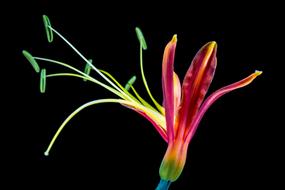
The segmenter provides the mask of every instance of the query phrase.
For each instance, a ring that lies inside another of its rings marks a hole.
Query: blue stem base
[[[157,190],[168,190],[171,183],[171,181],[161,179],[156,189]]]

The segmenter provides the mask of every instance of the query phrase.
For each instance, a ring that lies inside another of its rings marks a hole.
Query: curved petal
[[[177,36],[175,34],[172,39],[167,45],[165,48],[163,57],[162,72],[162,78],[163,98],[165,110],[166,125],[167,129],[168,140],[169,142],[173,140],[174,136],[174,128],[173,130],[174,124],[174,118],[175,114],[174,103],[174,86],[173,82],[174,64],[174,59],[177,40]]]
[[[205,113],[214,102],[222,96],[227,93],[239,88],[241,88],[248,85],[258,76],[263,73],[260,71],[254,71],[256,72],[247,77],[237,82],[224,87],[218,90],[213,93],[205,100],[200,109],[197,115],[193,121],[193,124],[190,125],[192,126],[188,128],[191,129],[187,132],[185,137],[187,142],[189,142],[192,138],[195,133],[200,122],[200,121]]]
[[[166,142],[168,143],[168,139],[167,137],[166,130],[161,126],[145,113],[141,111],[137,110],[135,110],[135,111],[144,117],[152,123],[155,128],[161,136],[165,141]]]
[[[190,124],[197,113],[201,104],[210,85],[213,78],[216,66],[217,61],[216,56],[217,46],[216,42],[209,42],[201,48],[195,56],[191,64],[191,65],[186,74],[182,86],[182,99],[180,109],[178,115],[178,126],[179,136],[176,137],[181,139],[184,135],[186,128],[190,126]]]
[[[163,115],[160,114],[162,113],[156,112],[142,105],[134,104],[130,102],[126,101],[124,103],[120,103],[124,106],[138,113],[144,117],[152,123],[155,128],[161,136],[167,143],[168,141],[168,140],[166,132],[165,120]]]

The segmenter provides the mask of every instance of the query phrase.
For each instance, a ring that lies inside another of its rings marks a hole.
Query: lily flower
[[[180,81],[177,75],[174,71],[174,60],[177,41],[177,35],[174,35],[172,39],[165,48],[162,64],[162,76],[163,106],[158,103],[152,95],[144,75],[143,66],[143,52],[147,47],[144,37],[140,29],[136,27],[136,32],[140,45],[140,66],[142,79],[148,94],[154,106],[141,97],[134,87],[136,76],[131,77],[125,86],[121,85],[111,74],[94,66],[91,59],[90,61],[57,31],[52,27],[48,16],[43,16],[48,41],[52,42],[55,34],[68,44],[86,63],[84,72],[66,63],[46,58],[32,56],[30,53],[24,50],[23,54],[31,64],[36,72],[40,74],[40,90],[43,94],[46,89],[46,82],[47,78],[66,76],[71,77],[76,77],[96,84],[115,94],[119,98],[107,99],[97,99],[86,103],[78,108],[68,116],[57,130],[44,154],[48,156],[51,149],[62,130],[71,119],[82,110],[90,106],[103,103],[118,103],[138,113],[151,122],[156,130],[168,145],[167,149],[161,164],[159,172],[161,180],[156,189],[159,190],[165,190],[169,188],[170,184],[178,179],[184,167],[186,160],[188,146],[204,114],[215,101],[225,94],[236,89],[243,87],[251,83],[262,71],[256,71],[247,77],[237,82],[224,87],[216,91],[205,100],[203,100],[213,78],[217,62],[216,54],[217,50],[217,46],[216,42],[210,42],[203,46],[195,56],[190,67],[185,76],[181,87]],[[71,70],[73,72],[47,74],[47,70],[39,67],[38,61],[59,65]],[[95,71],[103,80],[103,82],[90,76],[91,70]]]
[[[167,45],[164,52],[162,67],[162,81],[164,104],[166,123],[166,127],[168,147],[161,164],[159,174],[160,172],[161,181],[157,189],[167,189],[172,181],[173,183],[180,175],[184,167],[186,159],[188,146],[195,133],[200,122],[204,114],[215,101],[225,94],[236,89],[243,87],[251,83],[256,77],[262,73],[261,71],[257,71],[245,78],[237,82],[224,87],[211,94],[204,102],[205,95],[213,79],[217,63],[216,53],[217,51],[217,46],[216,42],[209,42],[201,48],[195,56],[184,78],[182,88],[177,74],[174,71],[174,58],[177,41],[177,37],[175,34],[171,40]]]

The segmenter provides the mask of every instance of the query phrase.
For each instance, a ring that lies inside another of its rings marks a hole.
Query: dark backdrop
[[[91,2],[79,1],[75,3],[66,2],[39,1],[35,3],[15,3],[7,6],[7,12],[2,12],[3,52],[1,89],[3,97],[2,102],[4,112],[1,126],[3,145],[1,156],[4,160],[1,172],[3,182],[10,181],[9,185],[40,188],[48,186],[69,189],[75,187],[79,189],[110,189],[114,186],[119,189],[154,189],[159,181],[158,170],[167,146],[156,132],[150,123],[135,113],[119,105],[110,104],[94,106],[83,111],[68,124],[55,144],[50,156],[46,158],[43,154],[51,138],[62,121],[75,109],[84,103],[99,98],[114,97],[114,95],[95,85],[71,78],[52,78],[47,80],[47,91],[44,95],[39,93],[39,77],[22,55],[21,50],[26,49],[34,55],[63,60],[83,70],[85,63],[61,40],[55,36],[54,43],[48,44],[42,22],[42,14],[49,15],[53,27],[59,31],[87,57],[93,59],[95,65],[110,72],[123,84],[133,75],[137,76],[135,87],[148,100],[140,75],[139,64],[139,47],[134,30],[137,25],[143,30],[149,48],[144,54],[144,68],[150,89],[157,100],[162,101],[161,82],[161,64],[164,47],[174,34],[178,35],[177,53],[175,60],[175,69],[182,80],[191,60],[200,47],[209,41],[215,40],[218,44],[218,64],[215,77],[208,94],[223,86],[236,81],[252,73],[256,69],[264,71],[263,75],[257,78],[251,85],[228,94],[213,105],[205,115],[196,134],[189,147],[187,162],[181,177],[172,185],[170,189],[221,189],[248,188],[255,189],[266,186],[277,185],[278,178],[283,176],[277,172],[281,169],[280,155],[282,138],[279,129],[283,126],[278,121],[282,112],[276,110],[282,103],[280,86],[281,77],[276,72],[282,68],[282,48],[277,45],[281,41],[278,20],[281,16],[276,8],[270,5],[241,5],[233,3],[216,4],[203,2],[199,4],[174,2],[157,5],[153,3],[137,2],[123,4],[107,2],[102,5]],[[49,73],[61,71],[59,67],[46,66]]]

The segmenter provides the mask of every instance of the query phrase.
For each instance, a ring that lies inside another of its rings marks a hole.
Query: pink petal
[[[137,110],[135,110],[136,112],[143,116],[152,123],[155,128],[161,136],[165,141],[166,142],[168,143],[168,140],[167,135],[165,130],[160,126],[150,117],[145,113],[141,111]]]
[[[217,62],[216,57],[217,46],[216,42],[209,42],[201,48],[194,58],[189,69],[188,70],[185,76],[182,87],[182,99],[178,116],[178,128],[179,134],[176,138],[183,138],[186,128],[190,126],[190,124],[197,113],[201,104],[210,85],[213,78]]]
[[[258,76],[263,73],[260,71],[254,71],[256,72],[247,77],[237,82],[224,87],[211,94],[204,102],[201,107],[197,115],[193,121],[193,122],[189,128],[190,130],[187,132],[185,137],[187,142],[191,142],[190,141],[195,133],[200,122],[200,121],[205,113],[212,104],[218,99],[225,94],[234,90],[248,85]]]
[[[173,76],[174,70],[174,59],[177,40],[177,36],[175,34],[172,39],[167,45],[165,48],[163,57],[162,72],[162,78],[163,96],[165,109],[166,125],[168,138],[168,142],[172,141],[174,137],[174,128],[173,130],[174,124],[175,109],[174,100],[174,86],[173,82],[174,78]]]
[[[149,121],[150,121],[161,136],[167,143],[168,141],[167,135],[165,129],[161,126],[160,126],[158,122],[154,121],[156,120],[154,119],[145,112],[142,110],[140,110],[132,106],[124,104],[121,104],[124,106],[138,113],[144,117]]]

